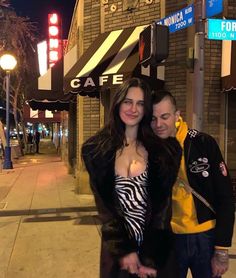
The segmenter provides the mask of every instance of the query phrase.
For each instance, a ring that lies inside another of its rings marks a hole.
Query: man
[[[167,91],[162,90],[158,92],[153,92],[153,117],[151,125],[154,131],[159,137],[164,138],[171,136],[176,136],[183,150],[181,163],[177,180],[172,191],[172,229],[175,235],[175,247],[177,254],[177,259],[181,274],[181,278],[185,278],[189,268],[194,278],[202,278],[219,277],[227,271],[229,262],[228,249],[231,245],[234,221],[234,207],[232,187],[228,171],[223,159],[219,148],[216,142],[211,136],[193,129],[188,129],[187,125],[180,116],[180,112],[176,108],[176,102],[173,96]]]
[[[40,137],[40,132],[38,131],[35,132],[35,137],[36,149],[36,153],[39,153],[39,149]]]

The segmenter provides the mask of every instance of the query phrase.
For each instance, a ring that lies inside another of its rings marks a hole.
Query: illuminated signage
[[[47,42],[46,40],[37,44],[38,58],[39,70],[40,76],[44,75],[47,72],[48,68],[48,51]]]
[[[52,67],[62,56],[62,47],[61,28],[61,22],[60,17],[55,13],[51,13],[53,14],[48,14],[48,61],[49,67]]]

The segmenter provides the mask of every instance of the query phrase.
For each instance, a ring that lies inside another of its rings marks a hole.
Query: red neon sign
[[[62,47],[61,28],[61,21],[59,15],[55,13],[51,13],[53,14],[48,14],[48,59],[49,67],[52,67],[62,56]]]

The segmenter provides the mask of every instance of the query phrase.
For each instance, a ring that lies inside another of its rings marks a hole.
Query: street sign
[[[207,22],[207,37],[208,39],[217,40],[236,40],[236,20],[230,20],[212,19],[208,19]]]
[[[211,17],[220,13],[223,11],[223,0],[207,0],[206,3],[206,18]]]
[[[157,21],[157,24],[165,25],[169,26],[169,32],[171,33],[175,32],[184,28],[186,28],[194,24],[194,5],[192,4],[185,8],[174,13],[162,19]]]

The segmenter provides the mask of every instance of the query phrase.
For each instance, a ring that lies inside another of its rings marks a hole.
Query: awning
[[[148,71],[140,66],[139,64],[138,41],[140,32],[147,26],[138,26],[125,29],[108,32],[99,35],[97,38],[85,52],[77,62],[64,77],[64,92],[68,93],[93,96],[98,96],[100,91],[108,87],[111,88],[116,86],[122,84],[125,79],[129,77],[134,76],[146,79],[148,75],[154,76],[149,78],[150,83],[153,79],[156,87],[159,80],[162,85],[163,81],[157,79],[155,74],[150,74],[143,74],[143,71]]]
[[[222,66],[221,70],[222,84],[222,91],[225,92],[229,91],[236,90],[236,41],[223,41],[222,44]]]
[[[43,75],[39,77],[35,86],[35,90],[30,92],[26,97],[27,101],[32,109],[37,110],[35,109],[42,110],[48,110],[52,111],[56,110],[58,111],[67,110],[68,112],[70,102],[76,102],[76,97],[68,94],[64,94],[63,89],[63,78],[65,70],[68,70],[69,64],[73,64],[77,60],[77,56],[75,57],[76,49],[77,51],[77,46],[76,46],[70,51]]]

